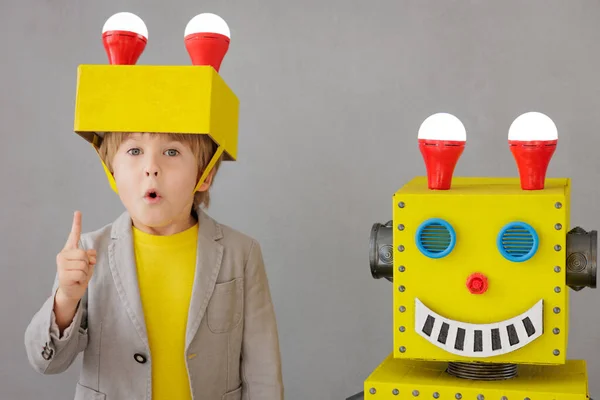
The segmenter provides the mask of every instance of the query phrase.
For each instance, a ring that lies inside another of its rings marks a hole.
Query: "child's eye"
[[[172,149],[170,149],[165,152],[165,153],[170,156],[175,156],[179,153],[178,150]]]
[[[141,152],[142,151],[138,148],[132,148],[127,151],[128,154],[135,155],[139,155]]]

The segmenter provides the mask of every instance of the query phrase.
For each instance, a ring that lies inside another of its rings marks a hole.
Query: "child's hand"
[[[67,305],[76,306],[80,299],[82,298],[91,279],[96,261],[96,250],[92,249],[86,251],[78,248],[81,232],[81,212],[75,211],[71,232],[63,249],[57,256],[58,288],[55,298],[57,305]]]

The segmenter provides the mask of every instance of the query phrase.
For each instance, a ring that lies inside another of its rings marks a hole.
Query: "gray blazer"
[[[198,208],[199,227],[196,270],[187,323],[185,354],[193,400],[280,400],[284,397],[278,335],[274,311],[260,247],[255,240],[231,228],[219,224]],[[43,374],[57,374],[66,370],[83,350],[83,363],[75,393],[75,400],[151,400],[151,357],[139,292],[129,215],[126,211],[114,222],[94,232],[81,235],[80,248],[97,250],[96,266],[85,297],[79,304],[73,323],[60,339],[53,311],[54,294],[58,288],[56,279],[51,295],[33,317],[25,332],[25,346],[28,358],[33,368]]]

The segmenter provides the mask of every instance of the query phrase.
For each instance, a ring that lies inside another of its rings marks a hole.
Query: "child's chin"
[[[154,212],[140,212],[135,215],[136,219],[142,224],[148,227],[157,228],[163,227],[167,225],[171,222],[173,218],[166,213],[162,212],[152,211]]]

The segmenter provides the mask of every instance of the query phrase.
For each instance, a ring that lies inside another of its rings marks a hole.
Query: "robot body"
[[[585,360],[567,360],[569,291],[596,286],[596,231],[587,232],[579,227],[570,230],[570,178],[545,178],[545,169],[557,140],[518,143],[519,151],[512,150],[520,170],[519,178],[450,177],[462,150],[456,148],[456,140],[443,141],[438,132],[449,126],[462,133],[454,119],[445,124],[437,125],[434,140],[420,138],[420,146],[428,168],[428,177],[415,177],[393,195],[393,219],[384,225],[375,224],[371,232],[370,259],[372,276],[376,278],[387,278],[393,284],[393,351],[371,374],[364,383],[365,399],[403,399],[421,397],[437,399],[554,400],[558,399],[583,400],[589,398]],[[541,167],[532,161],[542,157]]]
[[[373,372],[367,379],[364,386],[364,399],[396,400],[401,399],[443,399],[458,400],[462,399],[485,400],[491,399],[498,400],[557,400],[580,400],[588,398],[588,381],[585,360],[569,360],[564,364],[556,366],[528,365],[519,366],[518,373],[515,377],[503,380],[479,380],[455,377],[447,373],[448,363],[442,362],[395,359],[391,353]]]

